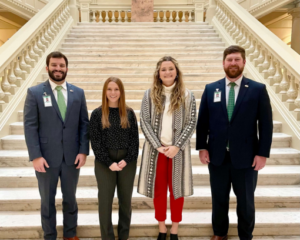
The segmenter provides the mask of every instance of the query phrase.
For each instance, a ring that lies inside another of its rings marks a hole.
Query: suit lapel
[[[46,94],[51,96],[52,104],[53,107],[56,111],[58,115],[58,116],[63,123],[63,120],[60,112],[58,107],[56,99],[51,88],[51,86],[49,82],[51,80],[49,80],[44,83],[44,93],[46,93]]]
[[[228,116],[226,104],[226,89],[225,84],[226,86],[225,78],[219,81],[219,89],[221,92],[221,100],[222,108],[224,112],[226,118],[228,121]]]
[[[67,96],[68,94],[67,108],[65,120],[65,124],[66,123],[69,117],[71,111],[72,103],[73,105],[74,95],[74,90],[70,84],[69,83],[65,84],[67,85]]]
[[[243,101],[244,97],[248,91],[248,87],[246,87],[244,86],[246,85],[248,86],[249,82],[244,76],[243,79],[242,79],[238,95],[234,109],[232,116],[231,121],[232,122],[237,113],[239,108],[241,105]]]

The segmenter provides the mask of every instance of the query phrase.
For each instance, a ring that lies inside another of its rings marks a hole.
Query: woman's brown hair
[[[120,92],[120,97],[118,101],[118,105],[120,118],[120,123],[122,128],[125,128],[130,127],[127,115],[127,112],[128,108],[125,102],[125,94],[124,87],[122,82],[119,78],[115,77],[109,77],[105,82],[103,87],[102,96],[102,125],[103,129],[108,128],[110,127],[109,116],[109,107],[108,100],[106,96],[107,89],[110,82],[113,82],[117,84]]]
[[[161,66],[162,63],[166,61],[171,61],[174,65],[176,69],[177,75],[175,79],[175,85],[172,91],[170,98],[170,103],[169,110],[167,111],[173,112],[180,107],[180,105],[184,103],[185,97],[185,87],[183,81],[183,76],[178,63],[173,57],[169,56],[165,56],[158,61],[154,75],[154,78],[151,90],[151,97],[156,107],[158,112],[162,113],[164,110],[162,105],[163,89],[163,84],[161,79],[160,78],[159,73]]]

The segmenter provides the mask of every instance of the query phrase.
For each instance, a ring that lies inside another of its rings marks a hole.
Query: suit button
[[[63,143],[63,140],[61,140],[61,143]]]

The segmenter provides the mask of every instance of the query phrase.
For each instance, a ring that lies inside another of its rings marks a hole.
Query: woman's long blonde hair
[[[102,96],[102,127],[103,129],[108,128],[110,127],[109,116],[109,107],[108,100],[106,94],[108,86],[109,83],[112,82],[116,83],[118,85],[120,93],[120,97],[118,101],[118,105],[120,118],[120,123],[122,128],[125,128],[130,127],[127,115],[127,110],[128,108],[125,102],[125,94],[124,87],[122,82],[119,78],[115,77],[109,77],[105,82],[103,87]]]
[[[185,97],[185,86],[184,86],[182,73],[179,67],[178,63],[173,57],[169,56],[165,56],[159,60],[157,64],[156,69],[154,74],[154,78],[151,90],[151,97],[156,107],[158,112],[161,113],[164,111],[162,104],[163,92],[163,84],[161,79],[160,78],[159,73],[161,66],[162,63],[166,61],[171,61],[174,65],[176,69],[177,75],[175,79],[175,85],[172,91],[170,98],[170,102],[169,111],[172,113],[176,110],[184,103]]]

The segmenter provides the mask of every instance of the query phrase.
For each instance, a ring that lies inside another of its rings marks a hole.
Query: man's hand
[[[206,164],[210,163],[209,152],[206,150],[200,150],[199,153],[199,157],[202,164]]]
[[[76,168],[76,169],[80,169],[86,162],[86,154],[78,154],[75,161],[75,165],[79,164],[78,165]]]
[[[127,164],[124,160],[122,160],[118,163],[118,168],[119,166],[122,170]]]
[[[49,167],[49,166],[45,159],[42,157],[38,158],[37,158],[32,161],[33,162],[33,166],[35,170],[35,171],[40,172],[46,173],[44,172],[46,172],[45,167],[45,165],[48,169]]]
[[[258,156],[256,155],[253,162],[252,167],[256,166],[255,167],[254,170],[258,171],[264,168],[266,163],[266,159],[267,159],[266,157]]]
[[[109,167],[111,171],[120,171],[123,169],[119,167],[117,163],[113,163],[113,165],[112,163],[110,167]]]
[[[172,158],[176,157],[175,156],[179,151],[181,149],[176,146],[169,146],[164,153],[165,155],[166,156],[172,159]]]

